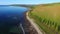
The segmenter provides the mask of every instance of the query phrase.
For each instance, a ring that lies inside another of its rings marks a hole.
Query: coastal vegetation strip
[[[55,3],[57,4],[53,3],[55,4],[43,4],[36,6],[35,6],[33,10],[29,12],[29,17],[33,19],[34,19],[35,23],[40,27],[41,27],[42,31],[43,30],[48,34],[60,34],[60,14],[59,16],[60,12],[60,3]]]

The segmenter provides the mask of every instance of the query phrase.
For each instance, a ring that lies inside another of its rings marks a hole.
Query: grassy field
[[[36,24],[38,24],[38,26],[44,30],[47,34],[60,34],[60,3],[54,3],[52,4],[42,4],[35,7],[34,8],[33,10],[29,12],[29,16],[35,20]]]

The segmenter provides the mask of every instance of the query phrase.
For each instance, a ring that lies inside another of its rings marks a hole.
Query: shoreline
[[[29,18],[28,13],[27,11],[26,14],[27,21],[28,19],[29,21],[33,27],[37,32],[38,34],[42,34],[42,33],[33,21],[33,20]]]
[[[24,18],[24,23],[22,25],[24,29],[25,33],[26,34],[38,34],[35,29],[31,24],[29,20],[27,20],[26,13],[29,11],[25,11],[27,12],[24,12],[24,15],[23,20]]]

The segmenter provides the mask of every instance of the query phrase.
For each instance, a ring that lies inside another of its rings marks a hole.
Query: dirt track
[[[38,34],[36,30],[35,31],[35,27],[34,29],[33,27],[29,21],[28,21],[26,17],[26,13],[24,13],[24,21],[26,21],[22,24],[25,31],[25,34]]]

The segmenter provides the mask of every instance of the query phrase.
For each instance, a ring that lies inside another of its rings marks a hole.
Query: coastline
[[[35,29],[31,24],[29,20],[27,19],[26,14],[28,11],[24,12],[24,23],[22,25],[24,29],[25,33],[26,34],[38,34]]]
[[[35,23],[34,23],[33,19],[29,18],[28,13],[27,11],[26,13],[26,17],[27,19],[35,30],[36,30],[38,34],[45,34],[45,32],[42,33],[42,32],[41,28],[40,30],[37,24]]]

